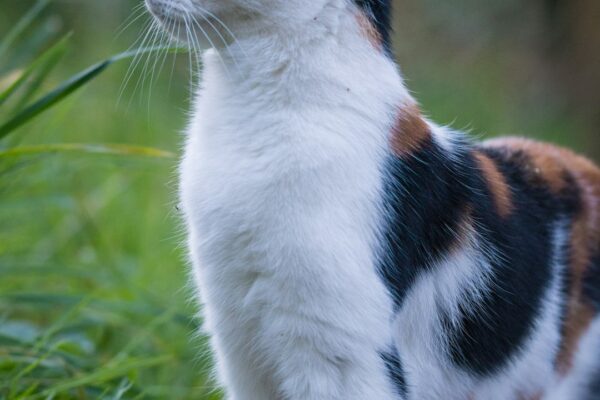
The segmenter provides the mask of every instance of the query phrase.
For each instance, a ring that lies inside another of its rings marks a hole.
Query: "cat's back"
[[[556,361],[558,370],[565,373],[572,367],[574,354],[578,349],[580,340],[598,315],[600,308],[600,168],[588,159],[568,149],[546,143],[520,138],[511,137],[490,140],[483,143],[480,148],[492,157],[502,166],[504,174],[518,175],[523,183],[545,200],[546,205],[551,209],[546,222],[551,223],[552,215],[564,219],[566,226],[565,251],[563,275],[563,289],[564,297],[562,338],[560,351]],[[511,190],[518,191],[519,187]]]

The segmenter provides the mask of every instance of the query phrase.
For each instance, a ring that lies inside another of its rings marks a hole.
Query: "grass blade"
[[[28,66],[15,81],[0,94],[0,106],[23,85],[24,85],[29,78],[37,72],[37,77],[30,87],[24,95],[20,103],[26,103],[35,92],[53,68],[60,60],[66,52],[68,42],[71,36],[70,32],[48,49]]]
[[[138,156],[158,158],[174,158],[176,154],[159,149],[148,147],[119,144],[89,144],[67,143],[53,144],[16,147],[4,150],[0,150],[0,158],[16,157],[71,152],[71,153],[96,154],[118,156]]]
[[[23,110],[18,114],[0,127],[0,139],[2,139],[14,130],[32,119],[68,96],[89,81],[98,75],[111,64],[109,61],[104,61],[89,68],[74,76],[60,85],[55,89]]]
[[[75,389],[89,384],[105,382],[123,375],[133,370],[152,367],[171,361],[171,357],[167,356],[159,356],[145,359],[131,359],[116,365],[107,365],[103,368],[83,376],[75,378],[71,378],[63,382],[61,382],[50,388],[45,390],[34,398],[40,398],[52,394],[59,394],[69,390]]]
[[[67,97],[74,92],[99,75],[112,64],[123,59],[134,57],[135,55],[164,50],[174,50],[178,52],[179,48],[166,47],[162,46],[151,47],[124,52],[96,64],[77,74],[65,81],[53,90],[32,104],[28,106],[7,122],[0,126],[0,140],[19,127],[23,125]]]
[[[41,65],[38,71],[34,74],[34,78],[23,94],[21,98],[15,107],[15,112],[22,109],[36,93],[45,81],[51,72],[61,60],[67,52],[67,44],[71,34],[67,34],[62,40],[57,43],[58,47],[53,47],[54,51],[51,52]]]

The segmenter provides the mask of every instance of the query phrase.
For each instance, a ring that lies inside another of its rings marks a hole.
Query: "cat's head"
[[[175,35],[190,31],[199,36],[206,36],[207,32],[212,35],[215,30],[222,36],[231,37],[231,31],[244,33],[246,28],[251,27],[255,29],[274,27],[294,27],[296,32],[301,32],[303,27],[310,28],[309,22],[319,18],[327,8],[334,9],[340,12],[353,12],[360,13],[373,32],[378,35],[384,47],[388,47],[388,42],[391,0],[145,0],[147,7],[163,27]]]

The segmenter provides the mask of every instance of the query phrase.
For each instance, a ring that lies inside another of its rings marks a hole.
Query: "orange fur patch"
[[[382,51],[383,49],[383,39],[380,33],[373,24],[370,18],[368,18],[363,12],[358,12],[356,15],[356,19],[362,33],[368,40],[377,50]]]
[[[481,152],[477,151],[474,152],[474,156],[480,168],[487,183],[489,189],[492,193],[497,210],[499,215],[504,218],[510,215],[513,210],[512,195],[511,190],[505,178],[502,174],[493,160]]]
[[[572,155],[565,160],[569,163],[569,171],[574,177],[581,191],[582,203],[582,210],[573,222],[571,242],[571,257],[570,262],[571,276],[565,328],[561,345],[561,350],[557,358],[557,364],[559,372],[566,374],[572,366],[574,355],[578,348],[579,341],[591,324],[597,312],[589,300],[584,297],[583,289],[585,276],[591,264],[592,257],[600,251],[600,170],[588,160],[580,156]]]
[[[533,395],[526,395],[521,393],[517,395],[517,399],[520,400],[541,400],[543,396],[542,393],[537,393]]]
[[[401,109],[390,138],[390,144],[393,152],[399,156],[406,156],[418,150],[431,136],[431,130],[427,123],[423,118],[417,106],[413,104]]]
[[[563,152],[569,151],[546,143],[538,142],[522,138],[509,138],[496,139],[485,142],[486,146],[511,150],[521,151],[529,156],[531,163],[523,167],[534,176],[538,176],[547,183],[553,192],[557,193],[566,187],[565,172],[565,165],[562,160],[563,156]]]

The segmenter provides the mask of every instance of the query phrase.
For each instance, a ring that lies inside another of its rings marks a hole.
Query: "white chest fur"
[[[181,195],[189,233],[189,244],[194,266],[194,274],[204,308],[205,327],[212,339],[221,378],[233,399],[341,399],[392,398],[392,390],[380,354],[390,342],[389,322],[392,314],[390,300],[376,273],[374,251],[381,181],[380,170],[396,108],[406,95],[394,65],[383,56],[374,56],[375,50],[356,30],[346,27],[342,37],[300,43],[256,41],[244,52],[264,55],[251,62],[242,60],[226,71],[214,51],[205,54],[203,80],[181,170]]]

